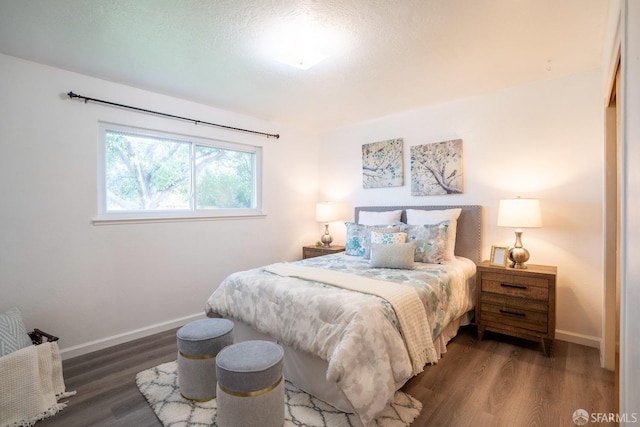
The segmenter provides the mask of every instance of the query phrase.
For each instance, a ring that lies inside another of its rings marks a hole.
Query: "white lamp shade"
[[[316,221],[326,223],[339,220],[340,218],[339,206],[335,203],[329,202],[324,202],[316,204]]]
[[[523,228],[536,227],[541,227],[542,225],[539,200],[535,199],[520,198],[512,199],[500,200],[497,225],[505,227]]]

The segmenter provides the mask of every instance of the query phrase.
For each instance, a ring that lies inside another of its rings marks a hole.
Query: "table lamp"
[[[504,227],[512,227],[517,229],[515,231],[516,239],[514,247],[509,250],[509,258],[512,263],[509,267],[517,269],[527,269],[526,262],[529,258],[529,252],[523,247],[521,238],[523,233],[522,228],[533,228],[542,226],[539,199],[518,198],[512,199],[500,200],[497,225]]]
[[[336,203],[328,202],[323,202],[316,205],[316,221],[325,223],[325,229],[324,233],[321,238],[321,242],[323,243],[323,247],[328,248],[333,240],[331,235],[329,233],[329,222],[336,221],[340,219],[339,214],[340,214],[338,206]]]

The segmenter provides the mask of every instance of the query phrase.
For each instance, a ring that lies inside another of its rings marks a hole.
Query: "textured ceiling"
[[[326,129],[434,104],[600,67],[609,0],[279,0],[57,0],[0,0],[0,51],[5,54],[266,119],[303,125],[316,129]],[[273,35],[295,20],[324,31],[323,41],[331,41],[329,57],[305,72],[272,59]],[[82,94],[108,100],[108,94]],[[326,34],[335,34],[335,41]]]

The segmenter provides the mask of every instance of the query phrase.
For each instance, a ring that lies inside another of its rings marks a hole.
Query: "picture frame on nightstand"
[[[508,258],[509,252],[509,246],[503,246],[493,245],[491,249],[490,265],[495,266],[501,266],[503,267],[507,265]]]

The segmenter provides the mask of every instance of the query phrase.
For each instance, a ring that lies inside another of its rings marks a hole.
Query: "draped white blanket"
[[[75,394],[75,392],[65,393],[60,353],[56,342],[48,342],[35,346],[29,346],[4,356],[0,358],[0,426],[16,425],[21,426],[34,424],[40,420],[55,414],[65,407],[66,403],[57,402],[60,399]]]
[[[328,284],[350,290],[375,295],[387,300],[394,308],[411,361],[414,375],[422,371],[426,363],[437,360],[437,355],[433,343],[431,329],[424,306],[413,287],[397,283],[368,278],[338,271],[302,266],[290,263],[276,263],[265,267],[265,270],[281,276],[293,277]]]

